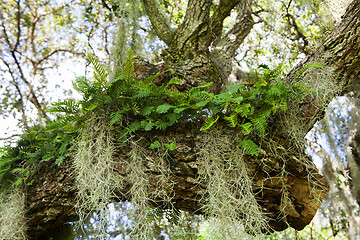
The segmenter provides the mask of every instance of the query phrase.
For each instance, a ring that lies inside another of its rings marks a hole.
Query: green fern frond
[[[170,124],[167,122],[161,119],[160,119],[156,121],[155,124],[156,129],[163,130],[165,130]]]
[[[210,83],[206,83],[206,84],[191,88],[189,91],[190,94],[195,91],[199,91],[197,90],[210,87],[213,85],[213,82],[208,82]]]
[[[225,120],[227,121],[229,126],[234,128],[235,126],[236,128],[237,122],[237,117],[238,113],[234,112],[229,116],[225,116],[224,119]]]
[[[125,112],[121,111],[117,111],[112,113],[111,112],[110,119],[111,117],[110,124],[111,126],[114,125],[114,124],[119,122],[122,121],[123,117],[124,117],[123,113]]]
[[[75,79],[75,81],[73,81],[73,86],[76,91],[83,94],[87,93],[92,86],[91,82],[86,79],[86,78],[82,76]]]
[[[241,128],[244,135],[246,135],[250,134],[253,129],[253,124],[249,122],[247,123],[241,124],[240,127]]]
[[[243,139],[245,140],[238,141],[239,145],[237,145],[247,153],[253,156],[258,156],[260,149],[257,144],[256,144],[251,140],[247,139]]]
[[[253,109],[250,103],[242,103],[244,104],[238,105],[233,109],[236,113],[240,114],[241,117],[245,117],[245,118],[252,114],[253,113]]]
[[[151,94],[149,91],[141,90],[143,91],[138,91],[136,94],[131,97],[133,101],[134,100],[135,100],[148,97],[152,95]]]
[[[145,116],[149,116],[151,114],[155,107],[151,106],[146,106],[142,108],[140,108],[139,113],[140,115]]]
[[[171,80],[164,85],[166,89],[167,87],[168,89],[168,86],[172,85],[176,85],[181,84],[181,80],[177,78],[171,78],[173,79],[169,79]]]
[[[135,62],[134,51],[133,52],[130,48],[127,53],[127,56],[124,61],[123,74],[127,77],[125,78],[129,81],[133,80],[134,74],[134,66]]]
[[[141,129],[142,126],[140,121],[135,121],[131,123],[128,127],[127,131],[130,133],[135,132]]]
[[[152,129],[156,124],[148,120],[145,120],[141,121],[141,128],[145,130],[145,131],[149,131],[152,130]]]
[[[145,78],[145,79],[141,81],[142,83],[143,84],[148,85],[152,83],[153,83],[153,81],[159,77],[160,73],[161,72],[159,72],[155,74]]]
[[[47,111],[51,113],[58,113],[73,114],[77,114],[79,110],[79,104],[76,100],[72,99],[70,99],[68,100],[52,103],[52,106],[54,107],[49,108]]]
[[[170,124],[172,125],[178,122],[180,118],[180,115],[176,113],[168,113],[167,115],[166,113],[166,118],[168,119]]]
[[[219,117],[218,115],[214,120],[214,116],[211,116],[207,118],[204,123],[200,130],[201,131],[205,131],[212,127],[217,121],[218,121]]]
[[[104,65],[102,65],[99,61],[93,54],[89,53],[87,54],[89,61],[93,66],[95,71],[94,72],[94,77],[102,86],[106,86],[106,80],[109,74],[109,73]]]
[[[156,110],[156,112],[161,114],[164,113],[168,112],[171,108],[175,108],[176,107],[171,105],[165,104],[158,106]]]
[[[265,134],[266,127],[267,123],[267,121],[266,117],[262,114],[258,114],[251,117],[250,120],[253,124],[256,132],[260,134],[260,136],[264,136]]]

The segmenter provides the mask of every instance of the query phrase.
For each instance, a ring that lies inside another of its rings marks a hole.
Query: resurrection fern
[[[55,131],[49,132],[40,126],[34,126],[31,130],[22,135],[20,140],[17,141],[15,147],[7,146],[2,149],[3,153],[0,160],[0,185],[5,185],[13,181],[16,187],[22,184],[32,185],[33,181],[32,176],[37,170],[38,163],[54,160],[55,164],[61,164],[66,159],[70,159],[73,149],[74,134],[65,133],[62,131]]]
[[[229,127],[240,128],[244,136],[254,134],[263,137],[266,133],[266,127],[271,115],[288,110],[288,100],[299,98],[302,92],[299,86],[282,83],[280,76],[281,67],[271,70],[265,67],[259,69],[258,79],[251,85],[229,85],[226,92],[218,94],[209,93],[205,90],[213,84],[211,83],[192,88],[186,92],[179,92],[175,86],[180,83],[179,79],[174,78],[160,86],[155,85],[154,81],[159,75],[151,76],[142,80],[135,79],[133,70],[134,62],[134,57],[131,51],[124,63],[123,73],[109,81],[107,69],[99,63],[93,55],[89,55],[89,61],[93,64],[95,72],[93,82],[82,77],[75,80],[74,86],[83,96],[82,100],[78,102],[71,100],[55,103],[49,112],[62,112],[61,116],[49,126],[55,129],[60,128],[71,132],[79,130],[92,111],[108,111],[110,115],[110,125],[114,125],[118,131],[118,139],[124,143],[132,134],[139,131],[164,130],[180,121],[193,121],[201,116],[206,118],[200,130],[206,131],[222,120],[226,122]],[[245,151],[250,154],[257,155],[257,151],[251,151],[246,146]],[[245,143],[249,143],[253,140],[248,139]]]

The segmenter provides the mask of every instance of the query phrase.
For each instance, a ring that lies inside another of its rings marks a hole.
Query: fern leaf
[[[154,80],[159,77],[160,73],[161,72],[159,72],[155,74],[145,78],[146,79],[142,80],[142,83],[146,85],[153,83]]]
[[[141,120],[141,128],[142,128],[146,131],[150,131],[153,127],[155,124],[150,121],[143,120],[142,122]]]
[[[182,112],[187,109],[189,108],[186,107],[178,107],[174,109],[174,113],[180,114]]]
[[[172,125],[178,122],[178,121],[180,117],[180,115],[176,113],[168,113],[166,116],[166,118],[170,121],[168,122]]]
[[[123,111],[119,111],[111,113],[110,118],[111,118],[110,123],[111,126],[115,124],[116,123],[117,123],[123,119]]]
[[[227,121],[229,126],[234,128],[235,126],[236,128],[237,122],[237,114],[238,113],[234,112],[229,116],[225,116],[224,119],[225,120]]]
[[[140,121],[135,121],[131,123],[128,128],[128,132],[131,133],[136,131],[140,129],[141,129],[142,125]]]
[[[149,116],[153,110],[155,108],[151,106],[146,106],[144,107],[139,110],[139,114],[143,116]]]
[[[148,97],[152,94],[150,92],[146,91],[142,90],[144,91],[139,91],[134,95],[130,98],[133,100],[135,100]]]
[[[259,136],[263,136],[265,135],[265,131],[267,123],[267,121],[266,117],[262,114],[258,114],[251,117],[250,120],[253,124],[256,132],[257,132],[261,135]]]
[[[189,93],[193,93],[191,92],[196,91],[203,88],[207,88],[212,86],[213,84],[213,82],[208,82],[210,83],[206,83],[206,84],[191,88],[189,91]]]
[[[156,129],[165,130],[169,125],[169,123],[164,121],[161,119],[157,120],[155,123]]]
[[[156,142],[151,143],[149,147],[151,149],[157,149],[161,147],[161,145],[159,141],[154,141]]]
[[[212,127],[217,121],[218,121],[219,117],[218,115],[214,120],[214,116],[211,116],[207,118],[204,123],[200,130],[201,131],[205,131]]]
[[[83,76],[75,79],[75,81],[73,81],[73,86],[76,91],[83,94],[88,92],[91,87],[91,82],[90,82]]]
[[[134,76],[134,62],[135,64],[134,52],[130,49],[129,49],[127,54],[128,54],[127,58],[124,61],[124,66],[123,71],[128,81],[132,80]]]
[[[104,65],[102,65],[99,61],[93,54],[89,53],[88,54],[88,58],[90,62],[93,66],[95,71],[94,72],[94,76],[97,81],[103,86],[105,86],[105,83],[107,78],[109,74],[109,73]]]
[[[165,113],[169,111],[169,109],[174,108],[176,107],[171,105],[165,104],[158,106],[156,110],[157,113]]]
[[[165,88],[166,88],[170,85],[176,85],[181,84],[181,80],[177,78],[172,78],[170,81],[165,84]]]
[[[237,145],[247,153],[253,156],[258,156],[260,149],[253,141],[248,139],[243,139],[245,140],[238,141],[239,145]]]
[[[245,103],[237,106],[233,109],[236,113],[240,114],[241,117],[248,117],[248,115],[251,115],[253,111],[253,109],[250,103]]]
[[[253,126],[250,122],[242,124],[241,123],[240,128],[241,128],[244,135],[246,135],[250,134],[251,130],[252,132]]]
[[[237,92],[239,92],[237,91],[244,88],[244,85],[228,85],[227,88],[227,92],[231,94],[233,94]]]

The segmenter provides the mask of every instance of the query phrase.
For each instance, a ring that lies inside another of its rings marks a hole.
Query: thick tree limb
[[[216,38],[221,38],[221,36],[223,28],[223,22],[226,17],[230,16],[231,10],[243,0],[221,0],[216,8],[212,17],[212,30],[213,36],[216,40]]]
[[[211,42],[211,31],[209,31],[210,15],[210,10],[212,2],[211,0],[189,0],[188,7],[184,19],[182,23],[177,30],[175,34],[174,38],[170,47],[175,50],[180,50],[184,53],[184,49],[194,50],[198,51],[207,52],[209,46]],[[198,45],[197,50],[194,45]]]
[[[166,44],[170,45],[174,31],[170,26],[170,22],[167,18],[159,9],[158,3],[157,0],[142,0],[145,9],[155,31],[160,39],[164,41]]]
[[[244,0],[237,5],[237,11],[238,15],[235,23],[233,27],[227,32],[225,36],[217,40],[214,44],[213,49],[211,53],[213,61],[223,74],[223,78],[226,79],[230,75],[232,68],[232,62],[235,55],[235,52],[243,42],[246,37],[250,32],[254,24],[254,21],[252,17],[251,4],[251,0]]]
[[[350,84],[350,82],[359,79],[353,77],[358,75],[360,71],[359,64],[360,66],[360,1],[354,0],[349,6],[340,23],[327,37],[322,45],[314,52],[308,56],[290,72],[287,78],[290,82],[299,76],[295,73],[308,64],[315,62],[319,62],[323,63],[325,67],[329,66],[338,74],[338,78],[333,80],[341,83]]]

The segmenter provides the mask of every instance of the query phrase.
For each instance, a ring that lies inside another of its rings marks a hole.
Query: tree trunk
[[[269,223],[273,229],[280,231],[288,227],[287,223],[295,229],[300,230],[310,223],[320,205],[327,190],[327,183],[312,162],[303,152],[303,147],[297,145],[293,138],[277,124],[283,120],[279,117],[269,123],[269,130],[273,135],[267,135],[261,144],[262,150],[258,157],[243,156],[247,165],[248,175],[253,179],[253,190],[262,209],[271,219]],[[219,92],[224,81],[224,77],[229,75],[225,61],[213,61],[225,55],[219,53],[227,51],[221,43],[221,39],[216,39],[217,47],[213,52],[208,51],[210,43],[215,41],[209,33],[209,26],[203,23],[209,20],[209,0],[191,1],[195,7],[190,15],[185,17],[184,23],[175,31],[167,26],[165,17],[158,15],[154,16],[154,9],[150,7],[153,0],[142,0],[156,32],[169,46],[168,53],[164,53],[165,63],[158,81],[162,83],[175,76],[183,80],[179,90],[183,91],[208,81],[216,81],[212,92]],[[50,163],[43,163],[42,169],[36,173],[34,184],[26,188],[28,207],[29,229],[28,233],[31,238],[36,239],[49,228],[62,225],[68,216],[74,214],[75,191],[70,161],[58,167],[50,166]],[[164,132],[156,131],[142,135],[151,142],[155,140],[165,142],[176,141],[177,145],[176,150],[170,151],[168,160],[172,174],[170,178],[175,184],[172,190],[174,206],[185,211],[201,213],[201,199],[205,186],[198,185],[195,180],[201,170],[198,154],[199,147],[205,144],[203,140],[204,134],[198,131],[199,125],[192,123],[181,123]],[[291,71],[287,78],[288,82],[297,81],[298,77],[305,78],[314,72],[304,71],[299,76],[297,72],[309,63],[320,62],[324,64],[324,68],[332,68],[333,74],[332,83],[344,84],[340,92],[347,92],[353,84],[359,71],[360,27],[360,1],[354,1],[350,5],[340,24],[326,39],[322,46]],[[303,102],[292,108],[298,108],[297,115],[290,117],[298,119],[301,124],[297,127],[305,134],[312,126],[316,119],[320,118],[328,102],[318,97],[309,95]],[[150,186],[157,186],[158,170],[152,165],[152,160],[157,159],[155,152],[147,148],[146,153],[149,157],[147,164]],[[220,9],[220,5],[230,1],[220,1],[219,9],[215,10],[212,29],[218,30],[218,24],[229,14],[231,9]],[[126,176],[126,170],[119,163],[113,172],[123,175],[127,184],[121,192],[127,193],[133,183]],[[117,155],[119,162],[127,161],[131,147],[128,145],[121,148]],[[250,17],[238,24],[245,23],[244,32],[236,37],[236,44],[240,44],[252,23]],[[236,136],[236,130],[226,130],[227,136]],[[131,196],[119,194],[120,201]],[[248,11],[248,7],[244,6],[243,11]],[[206,9],[200,13],[197,9]],[[227,146],[231,152],[232,146]],[[156,204],[161,205],[160,201]]]

